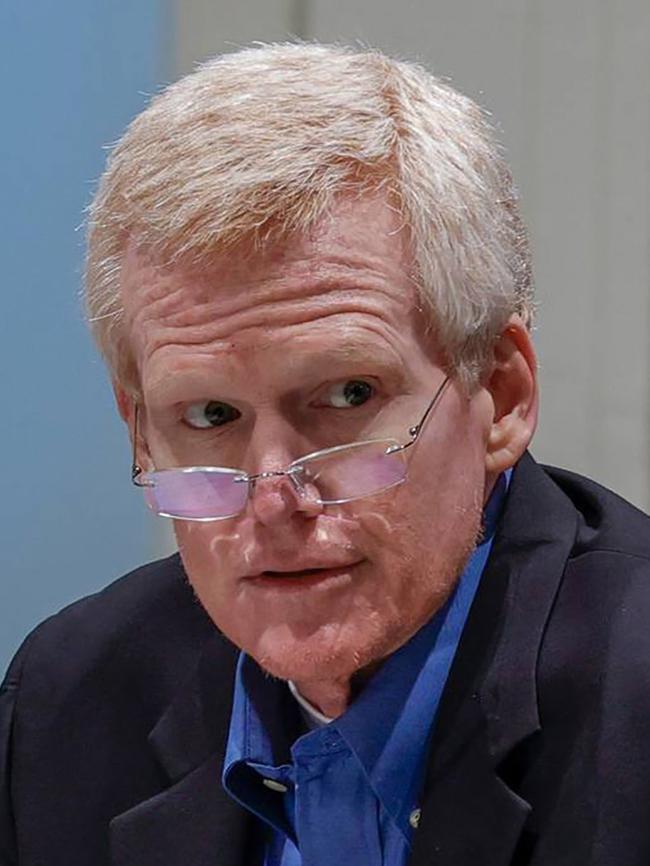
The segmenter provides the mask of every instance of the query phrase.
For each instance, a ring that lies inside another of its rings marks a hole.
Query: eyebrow
[[[324,378],[331,378],[338,368],[356,366],[358,374],[377,374],[396,384],[403,383],[407,376],[407,371],[398,353],[369,341],[346,341],[318,351],[291,354],[284,371],[298,382],[313,376],[314,372],[322,373]],[[178,402],[194,397],[209,396],[210,392],[218,390],[223,381],[233,382],[233,378],[230,369],[226,370],[225,365],[219,363],[220,359],[218,354],[197,369],[189,366],[173,376],[163,373],[156,375],[147,390],[153,401],[163,403]]]
[[[325,360],[329,363],[369,363],[388,371],[392,369],[398,370],[402,368],[403,364],[398,354],[393,350],[388,350],[376,342],[364,341],[353,341],[349,339],[317,352],[307,352],[301,359],[299,354],[295,360],[300,364],[300,360],[304,361],[301,366],[308,369]]]

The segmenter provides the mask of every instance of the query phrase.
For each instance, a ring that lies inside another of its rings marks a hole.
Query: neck
[[[368,681],[381,665],[380,660],[356,672],[351,676],[338,679],[314,679],[294,681],[294,684],[300,695],[327,717],[334,719],[343,714]]]

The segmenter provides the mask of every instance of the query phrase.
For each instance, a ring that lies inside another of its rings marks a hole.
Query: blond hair
[[[528,245],[511,177],[484,113],[476,104],[414,63],[395,60],[375,51],[314,44],[281,44],[249,48],[213,59],[160,93],[129,127],[112,152],[89,211],[86,295],[87,315],[97,343],[113,376],[125,384],[133,384],[135,369],[125,328],[120,287],[122,260],[129,239],[150,246],[167,266],[186,260],[200,264],[217,252],[247,238],[260,245],[311,228],[340,195],[385,187],[395,199],[410,233],[419,296],[451,369],[469,382],[485,367],[493,341],[515,311],[531,322],[533,293]]]

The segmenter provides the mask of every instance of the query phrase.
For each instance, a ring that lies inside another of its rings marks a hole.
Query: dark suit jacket
[[[592,481],[563,471],[541,468],[527,455],[516,468],[496,540],[445,688],[429,756],[421,819],[409,866],[647,866],[650,862],[650,519]],[[220,773],[228,727],[236,650],[217,631],[190,591],[178,555],[139,569],[47,620],[28,637],[11,664],[2,689],[3,786],[0,795],[0,864],[8,866],[246,866],[259,862],[262,827],[221,790]]]

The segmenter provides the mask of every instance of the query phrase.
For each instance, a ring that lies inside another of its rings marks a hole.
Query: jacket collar
[[[510,863],[531,807],[510,788],[503,774],[504,759],[514,748],[540,730],[535,674],[541,640],[577,530],[577,510],[527,454],[515,469],[494,546],[466,624],[442,698],[429,756],[420,827],[415,836],[411,866],[428,866],[433,863],[474,866],[478,861],[503,866]],[[220,781],[229,723],[237,650],[216,631],[206,643],[198,665],[150,733],[149,741],[170,787],[112,819],[110,827],[112,866],[245,866],[260,862],[254,848],[260,837],[246,811],[227,796]]]

